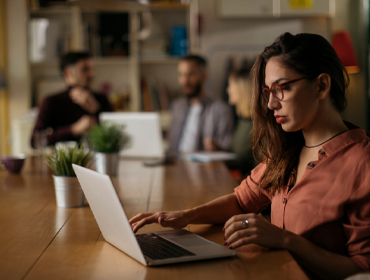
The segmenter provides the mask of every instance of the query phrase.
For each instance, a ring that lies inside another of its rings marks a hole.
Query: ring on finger
[[[245,228],[248,226],[248,220],[242,220],[241,223],[242,227]]]

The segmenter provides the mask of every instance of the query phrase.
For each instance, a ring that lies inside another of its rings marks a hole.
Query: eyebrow
[[[286,78],[280,78],[276,80],[271,84],[275,84],[278,83],[283,80],[289,80]],[[269,87],[266,85],[265,83],[265,87]]]

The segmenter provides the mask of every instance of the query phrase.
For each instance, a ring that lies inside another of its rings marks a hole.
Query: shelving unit
[[[115,91],[123,88],[130,91],[131,100],[130,111],[141,111],[141,77],[157,79],[166,84],[170,91],[177,89],[177,78],[176,71],[178,58],[169,55],[153,56],[141,56],[141,43],[159,40],[154,34],[144,41],[139,38],[138,32],[141,21],[141,13],[146,12],[151,12],[153,26],[162,36],[160,40],[169,44],[171,27],[175,25],[183,25],[189,29],[189,5],[184,5],[179,2],[166,1],[154,2],[142,8],[125,6],[113,1],[104,1],[104,6],[94,5],[98,2],[85,2],[85,6],[55,6],[29,10],[29,20],[36,18],[45,18],[62,22],[65,39],[68,43],[68,51],[77,51],[86,50],[84,29],[87,21],[98,31],[99,27],[97,16],[100,12],[123,12],[128,13],[129,32],[128,37],[129,51],[128,56],[99,56],[93,57],[95,68],[95,79],[93,89],[99,89],[99,85],[104,82],[112,84]],[[41,80],[50,78],[61,79],[58,69],[58,58],[35,62],[30,62],[30,71],[33,91],[35,92],[37,83]],[[191,41],[188,35],[189,47]]]

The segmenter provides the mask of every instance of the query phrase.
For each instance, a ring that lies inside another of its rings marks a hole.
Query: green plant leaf
[[[77,143],[76,146],[72,148],[70,147],[62,147],[58,149],[54,149],[52,155],[44,155],[47,165],[52,169],[53,173],[57,176],[76,176],[73,169],[72,164],[76,164],[85,167],[89,164],[92,158],[91,151],[85,151],[85,147],[83,145],[79,146]]]
[[[100,125],[94,125],[88,134],[88,137],[87,137],[90,148],[98,152],[105,153],[117,153],[122,149],[128,146],[130,141],[130,137],[124,132],[124,126],[111,123],[107,122],[104,122]]]

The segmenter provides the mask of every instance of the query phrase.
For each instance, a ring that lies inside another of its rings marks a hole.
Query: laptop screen
[[[129,146],[120,152],[120,155],[126,157],[155,158],[160,158],[164,157],[164,147],[160,125],[159,117],[159,113],[139,113],[103,112],[99,117],[101,122],[105,121],[123,126],[124,131],[130,136],[130,142]]]

